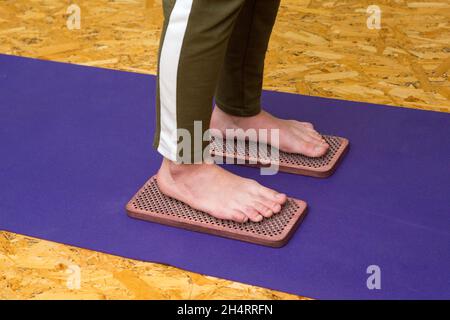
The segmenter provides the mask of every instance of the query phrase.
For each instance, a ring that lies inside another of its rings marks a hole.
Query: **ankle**
[[[211,127],[221,130],[229,129],[246,128],[251,124],[257,124],[260,120],[264,114],[263,111],[255,115],[249,116],[238,116],[227,113],[221,109],[216,105],[214,109],[211,121]]]
[[[187,174],[191,174],[198,171],[202,169],[207,164],[179,164],[175,162],[168,159],[164,158],[161,165],[159,172],[169,179],[173,180],[177,180],[181,177],[185,176]]]
[[[216,105],[213,111],[212,117],[211,120],[211,127],[215,127],[216,128],[221,129],[221,126],[227,126],[223,128],[230,128],[230,126],[237,126],[239,121],[240,117],[229,114],[225,112]]]

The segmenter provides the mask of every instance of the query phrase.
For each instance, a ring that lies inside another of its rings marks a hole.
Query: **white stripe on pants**
[[[177,0],[171,12],[162,46],[160,57],[159,74],[160,102],[161,107],[160,112],[160,134],[158,150],[163,156],[173,161],[177,161],[177,87],[178,69],[180,54],[192,6],[193,0]]]

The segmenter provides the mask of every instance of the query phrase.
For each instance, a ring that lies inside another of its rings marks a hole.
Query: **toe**
[[[232,220],[239,223],[244,223],[248,221],[248,217],[242,212],[235,210],[231,212],[231,220]]]
[[[272,214],[275,213],[277,213],[281,211],[281,204],[273,201],[265,197],[261,196],[261,197],[259,200],[259,202],[263,204],[263,205],[271,210]]]
[[[259,194],[268,200],[275,203],[282,204],[286,201],[287,198],[285,194],[277,192],[277,191],[267,188],[263,186],[260,186],[259,190]]]
[[[254,204],[254,208],[263,216],[267,218],[269,218],[273,215],[273,211],[271,209],[260,202],[258,202]]]
[[[282,208],[280,204],[276,203],[278,204],[275,204],[272,208],[272,209],[275,214],[280,212]]]
[[[312,135],[321,139],[323,139],[322,135],[318,132],[315,130],[310,128],[306,128],[305,130],[308,134]]]
[[[309,136],[312,137],[314,142],[318,144],[322,145],[326,147],[328,147],[328,143],[326,141],[321,135],[317,135],[317,136],[312,134],[312,135]]]
[[[301,129],[314,134],[321,137],[321,134],[316,130],[314,128],[312,124],[307,125],[303,125],[306,123],[302,123]]]
[[[314,151],[319,157],[325,155],[329,148],[329,145],[326,143],[319,143],[321,144],[316,145],[314,149]]]
[[[325,154],[328,149],[328,145],[323,143],[318,143],[308,142],[304,140],[300,143],[301,152],[299,152],[307,156],[314,157],[319,157]]]
[[[305,130],[297,133],[297,137],[300,139],[302,139],[307,142],[318,143],[325,143],[325,140],[318,134],[308,130]]]
[[[324,138],[323,137],[320,133],[313,129],[307,128],[306,127],[305,131],[307,135],[315,138],[321,141],[325,142]]]
[[[255,208],[248,206],[246,206],[243,210],[244,213],[251,221],[256,222],[260,222],[263,218],[263,217]]]
[[[322,144],[328,146],[325,140],[322,135],[315,130],[313,128],[311,124],[309,125],[305,125],[305,123],[300,123],[301,125],[296,127],[294,130],[297,140],[301,140],[309,143],[316,144]],[[310,153],[314,153],[313,148],[309,148]]]

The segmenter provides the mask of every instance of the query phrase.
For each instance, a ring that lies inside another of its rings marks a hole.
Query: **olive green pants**
[[[279,5],[279,0],[163,0],[164,14],[164,22],[159,52],[156,109],[157,120],[154,145],[163,156],[171,160],[180,162],[180,152],[188,153],[190,160],[186,161],[186,153],[182,158],[184,163],[197,163],[203,160],[203,153],[208,144],[208,141],[195,141],[195,123],[201,124],[201,135],[209,128],[213,99],[220,109],[229,114],[239,116],[250,116],[258,114],[261,109],[260,103],[265,55]],[[190,133],[189,150],[179,148],[180,139],[179,131]]]

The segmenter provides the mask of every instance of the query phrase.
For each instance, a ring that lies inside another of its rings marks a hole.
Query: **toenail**
[[[315,152],[319,152],[322,151],[323,147],[324,146],[316,146],[314,149]]]

